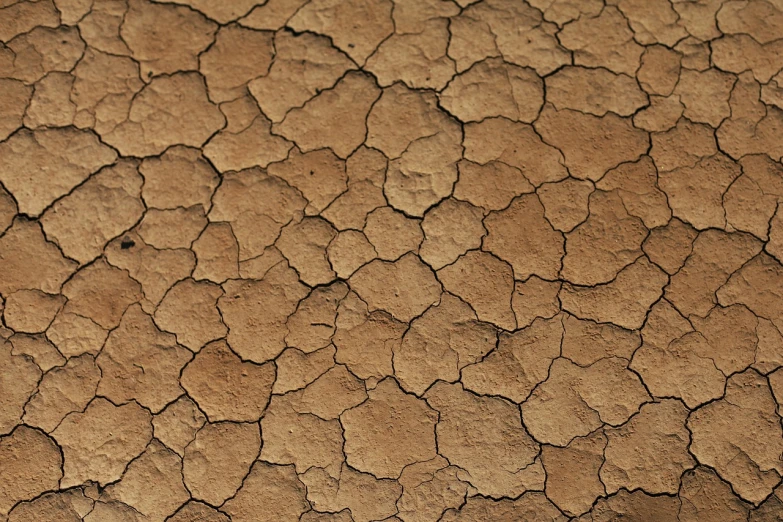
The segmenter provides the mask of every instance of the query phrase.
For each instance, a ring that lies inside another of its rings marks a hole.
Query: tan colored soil
[[[0,0],[0,522],[782,522],[783,505],[783,0]]]

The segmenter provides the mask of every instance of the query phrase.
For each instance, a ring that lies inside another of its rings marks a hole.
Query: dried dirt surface
[[[0,0],[0,522],[783,522],[783,0]]]

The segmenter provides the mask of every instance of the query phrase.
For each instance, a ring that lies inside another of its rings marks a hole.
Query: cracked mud
[[[0,0],[0,522],[782,522],[783,500],[783,0]]]

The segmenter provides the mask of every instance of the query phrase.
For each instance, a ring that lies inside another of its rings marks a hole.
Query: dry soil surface
[[[0,0],[0,522],[436,522],[695,522],[783,521],[783,0]]]

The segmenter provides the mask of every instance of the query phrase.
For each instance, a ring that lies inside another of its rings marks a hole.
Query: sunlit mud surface
[[[564,522],[783,522],[783,164],[783,0],[0,0],[0,522]]]

